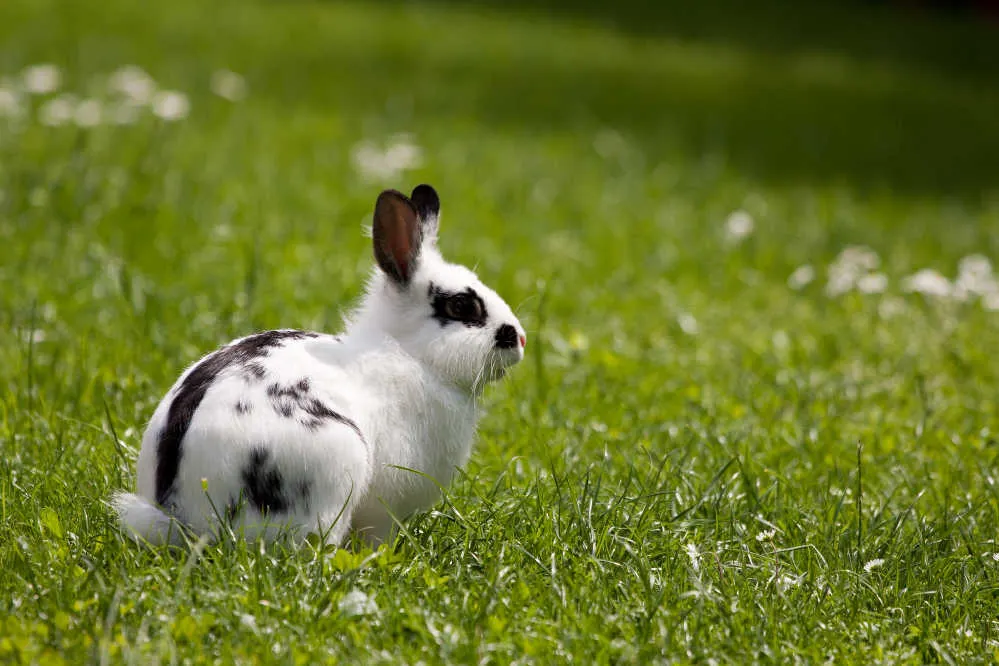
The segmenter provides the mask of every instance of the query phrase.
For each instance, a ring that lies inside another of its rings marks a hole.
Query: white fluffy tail
[[[169,544],[181,546],[184,542],[182,525],[174,518],[165,513],[157,506],[145,498],[135,494],[122,492],[115,494],[112,498],[112,504],[116,510],[123,525],[134,538],[155,545]]]

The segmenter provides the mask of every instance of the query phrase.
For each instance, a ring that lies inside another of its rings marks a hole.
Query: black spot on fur
[[[240,400],[235,403],[234,408],[237,414],[244,415],[252,411],[252,405],[244,401]]]
[[[260,371],[264,370],[263,365],[251,363],[255,359],[267,355],[270,349],[290,340],[317,337],[318,334],[295,330],[277,330],[255,334],[220,349],[205,358],[186,376],[177,391],[169,407],[166,424],[159,434],[158,438],[155,492],[157,503],[169,507],[182,454],[182,443],[194,414],[208,389],[220,373],[231,366],[244,365],[244,376],[255,376],[259,368],[249,366],[259,366]]]
[[[248,382],[259,381],[263,379],[266,375],[266,368],[261,364],[257,362],[248,362],[243,367],[243,373],[244,377]]]
[[[284,483],[281,475],[275,465],[269,465],[270,452],[262,448],[255,448],[251,453],[246,465],[242,471],[242,477],[246,498],[261,514],[271,514],[287,512],[289,505],[288,499],[284,493]]]
[[[300,419],[300,424],[305,428],[313,432],[317,431],[322,425],[323,425],[324,421],[319,419],[310,417],[305,419]]]
[[[297,502],[303,511],[307,513],[311,510],[311,503],[312,481],[309,479],[302,479],[297,486]]]
[[[271,400],[272,407],[276,413],[285,418],[290,418],[297,415],[302,426],[311,431],[316,431],[326,423],[333,421],[347,426],[354,430],[363,441],[364,437],[354,421],[332,409],[320,400],[308,394],[311,388],[308,379],[302,379],[294,384],[285,386],[275,383],[269,384],[265,392]]]
[[[294,384],[282,387],[279,383],[273,383],[267,386],[266,392],[271,401],[272,407],[276,413],[285,418],[291,418],[304,400],[309,387],[308,379],[303,379]]]
[[[468,327],[484,327],[488,318],[488,313],[483,300],[471,286],[460,292],[448,292],[432,285],[431,305],[433,312],[432,316],[444,327],[452,322],[459,322]]]
[[[303,404],[303,409],[313,420],[324,421],[334,421],[343,424],[350,428],[364,441],[364,437],[356,423],[352,420],[341,414],[331,409],[323,403],[316,399],[310,398]]]

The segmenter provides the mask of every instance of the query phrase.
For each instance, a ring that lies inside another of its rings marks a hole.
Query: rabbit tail
[[[183,526],[176,519],[164,512],[157,506],[145,498],[135,494],[127,493],[117,493],[112,499],[112,504],[116,510],[122,524],[134,539],[141,541],[145,541],[153,545],[171,544],[181,546],[184,542]]]

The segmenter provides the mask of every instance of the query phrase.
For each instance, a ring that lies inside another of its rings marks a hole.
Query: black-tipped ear
[[[437,192],[429,184],[420,184],[414,189],[410,198],[417,212],[424,229],[424,236],[431,238],[435,237],[438,229],[440,210],[440,201]]]
[[[386,190],[381,193],[376,201],[373,220],[372,233],[375,259],[383,272],[391,279],[401,286],[408,284],[416,267],[422,241],[421,221],[416,208],[406,196],[396,190]]]

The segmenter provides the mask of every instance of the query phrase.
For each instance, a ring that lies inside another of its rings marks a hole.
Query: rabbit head
[[[368,293],[355,324],[362,321],[388,336],[409,355],[460,387],[477,393],[487,383],[502,377],[506,369],[523,359],[526,337],[524,329],[505,301],[466,267],[447,262],[436,247],[441,205],[437,194],[429,185],[418,185],[409,197],[395,190],[385,190],[377,199],[373,218],[372,237],[377,268],[368,286]]]

